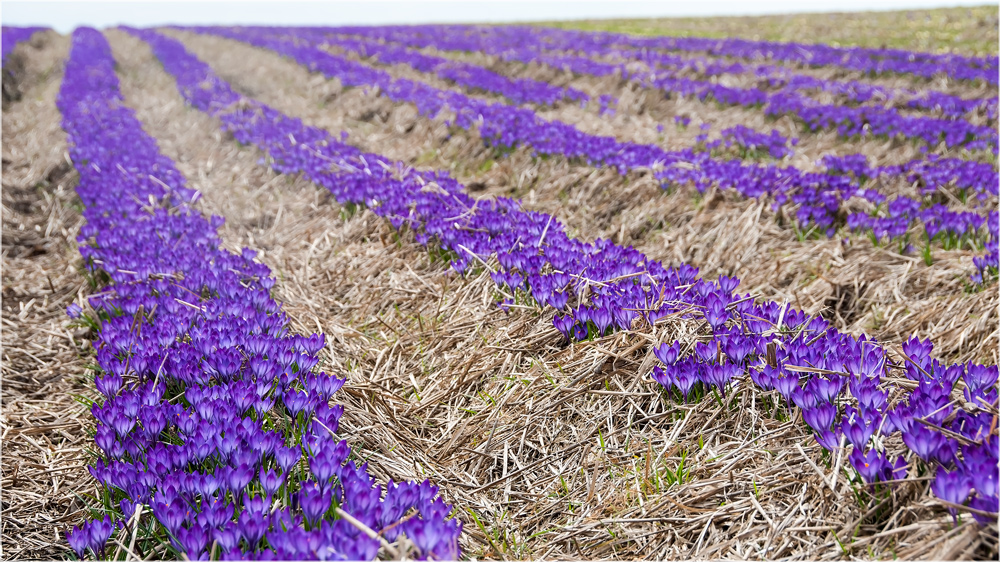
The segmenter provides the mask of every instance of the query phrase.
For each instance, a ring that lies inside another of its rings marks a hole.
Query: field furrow
[[[87,384],[84,374],[92,356],[90,330],[68,325],[66,306],[83,301],[92,289],[81,275],[76,237],[82,224],[79,199],[74,191],[78,177],[67,157],[66,138],[55,102],[62,78],[62,63],[68,52],[69,40],[52,32],[38,47],[16,53],[24,58],[19,77],[22,97],[3,108],[3,223],[2,366],[3,394],[2,485],[4,489],[2,532],[4,555],[11,559],[55,559],[68,552],[57,526],[81,519],[81,506],[73,495],[91,492],[96,487],[85,468],[92,424],[89,413],[75,401],[75,395],[92,396],[97,393]]]

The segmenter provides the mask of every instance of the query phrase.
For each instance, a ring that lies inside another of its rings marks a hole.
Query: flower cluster
[[[915,160],[902,165],[874,167],[869,164],[867,157],[860,153],[841,157],[827,156],[820,161],[829,173],[849,177],[863,184],[876,178],[903,178],[908,183],[919,187],[923,197],[920,199],[899,195],[890,199],[878,191],[870,189],[859,190],[853,194],[875,204],[875,211],[871,214],[855,212],[848,215],[847,226],[855,230],[867,231],[876,239],[904,239],[908,230],[918,220],[922,223],[927,243],[938,241],[948,248],[961,247],[966,240],[974,240],[982,243],[986,253],[973,259],[977,270],[972,275],[972,280],[978,285],[995,278],[997,271],[997,245],[1000,235],[994,210],[1000,186],[1000,178],[989,164],[931,155],[925,160]],[[957,195],[944,196],[943,191],[953,191],[978,212],[950,210],[942,201],[948,202]]]
[[[787,204],[796,205],[795,218],[803,230],[814,228],[831,236],[842,223],[855,230],[871,232],[876,242],[884,238],[903,240],[916,221],[921,220],[935,233],[927,239],[957,244],[964,237],[986,243],[990,236],[980,230],[985,218],[975,213],[955,211],[929,197],[927,201],[904,199],[894,200],[888,217],[854,214],[845,222],[840,207],[846,200],[859,194],[884,200],[884,195],[872,189],[863,189],[858,177],[803,172],[795,168],[743,163],[738,160],[713,158],[711,152],[694,148],[676,151],[666,151],[657,146],[618,141],[614,138],[587,134],[567,123],[542,119],[531,110],[471,98],[460,93],[440,90],[424,83],[392,78],[388,73],[287,39],[281,30],[262,28],[215,28],[197,28],[196,30],[236,39],[283,54],[314,70],[353,86],[377,86],[379,92],[396,101],[413,103],[422,114],[433,116],[445,108],[455,111],[454,125],[465,128],[478,127],[480,135],[487,143],[502,147],[526,145],[541,154],[553,154],[613,168],[624,174],[633,169],[648,169],[664,184],[692,185],[703,191],[714,185],[724,189],[732,189],[747,197],[773,196],[775,209]],[[958,169],[951,159],[931,159],[895,169],[896,175],[908,175],[917,170],[924,175],[941,177]],[[781,151],[777,144],[791,144],[773,133],[770,137],[754,133],[766,138],[768,149]],[[985,182],[995,182],[996,178],[977,173],[974,177]],[[749,138],[748,129],[734,129],[733,134]],[[881,173],[890,174],[887,167]]]
[[[988,205],[990,198],[996,198],[1000,193],[1000,180],[993,166],[987,163],[951,158],[942,158],[932,154],[925,159],[917,159],[901,165],[872,167],[864,154],[853,154],[839,157],[826,155],[820,162],[829,172],[850,175],[861,183],[879,177],[889,179],[896,177],[904,178],[906,182],[918,186],[924,195],[933,195],[943,187],[953,187],[963,199],[970,197],[977,199],[973,204]]]
[[[0,35],[0,63],[5,62],[9,54],[13,51],[17,44],[23,41],[27,41],[34,33],[48,29],[43,27],[27,27],[3,26]]]
[[[756,303],[750,296],[737,293],[738,279],[722,277],[715,283],[700,280],[694,267],[668,268],[634,250],[601,239],[589,244],[570,238],[554,216],[522,210],[519,202],[503,198],[474,201],[460,184],[443,173],[422,172],[344,144],[337,137],[247,99],[236,109],[214,111],[237,141],[261,147],[272,159],[275,170],[301,174],[328,190],[342,203],[363,204],[398,228],[407,225],[419,243],[452,253],[452,267],[461,274],[475,268],[488,268],[506,306],[517,302],[557,309],[553,325],[570,340],[653,323],[667,315],[704,319],[709,340],[696,344],[691,354],[678,343],[660,346],[654,352],[662,364],[654,369],[655,380],[687,398],[713,388],[723,395],[748,379],[765,389],[773,389],[799,408],[823,445],[835,450],[843,439],[851,442],[850,462],[866,482],[884,482],[902,477],[907,466],[899,458],[889,459],[880,439],[899,430],[914,453],[942,468],[933,490],[945,501],[968,502],[981,512],[996,512],[997,440],[988,410],[996,399],[997,368],[971,364],[944,366],[930,359],[930,344],[910,341],[906,350],[918,372],[891,362],[884,347],[873,341],[842,334],[822,320],[772,302]],[[173,40],[143,32],[167,70],[175,75],[182,93],[190,92],[201,83],[218,83],[209,70]],[[909,392],[885,375],[897,370],[916,381],[917,391]],[[958,391],[963,380],[968,409],[955,409],[949,396]],[[890,407],[889,393],[906,393],[907,400]],[[202,100],[198,108],[212,107]]]
[[[180,558],[374,559],[380,547],[377,532],[390,541],[402,532],[416,544],[420,558],[456,559],[461,528],[429,482],[377,485],[336,434],[343,409],[329,401],[345,380],[316,370],[325,341],[322,335],[290,335],[286,316],[269,294],[275,280],[248,248],[237,254],[219,248],[220,217],[204,218],[193,205],[199,198],[122,101],[110,48],[99,31],[83,27],[75,31],[58,100],[72,160],[80,175],[78,189],[86,220],[79,237],[81,255],[92,272],[107,276],[108,286],[88,301],[101,322],[96,348],[98,400],[92,405],[98,459],[88,469],[100,486],[100,515],[69,532],[66,540],[78,556],[112,557],[109,540],[119,528],[166,545],[170,555]],[[226,104],[236,98],[220,95],[211,101]],[[80,317],[79,306],[66,311]]]
[[[903,456],[891,457],[884,442],[898,433],[903,444],[937,474],[932,490],[945,501],[974,508],[973,516],[984,525],[996,520],[998,505],[997,473],[998,443],[989,410],[997,399],[997,367],[972,364],[946,366],[930,358],[932,344],[914,338],[903,344],[906,364],[893,363],[882,346],[863,337],[857,339],[829,328],[824,321],[774,306],[759,307],[726,290],[734,281],[720,277],[720,288],[704,300],[704,318],[711,332],[708,341],[697,343],[685,358],[680,343],[662,344],[653,351],[662,366],[654,367],[652,378],[682,399],[712,391],[725,395],[728,388],[751,382],[764,391],[774,391],[786,404],[798,407],[806,424],[813,430],[816,441],[829,452],[849,447],[848,460],[864,483],[887,483],[905,478],[909,465]],[[913,386],[890,383],[889,374],[903,374]],[[952,397],[960,391],[966,406],[958,407]],[[891,405],[890,395],[904,398]]]
[[[797,138],[787,139],[776,130],[772,130],[769,134],[765,134],[743,125],[737,125],[721,131],[721,142],[726,149],[739,148],[739,157],[744,158],[761,153],[765,153],[776,160],[792,155],[793,151],[792,147],[798,144]]]
[[[904,196],[898,196],[886,202],[884,214],[871,215],[862,213],[851,213],[847,219],[847,226],[854,230],[870,231],[876,240],[887,238],[892,239],[903,238],[914,221],[918,219],[923,223],[928,241],[950,237],[956,239],[975,237],[987,219],[980,214],[972,212],[952,212],[945,205],[939,204],[923,207],[919,200]],[[867,198],[887,201],[882,195],[874,196],[869,194]]]

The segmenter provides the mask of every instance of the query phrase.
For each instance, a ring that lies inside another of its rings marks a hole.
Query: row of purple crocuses
[[[439,34],[451,33],[472,36],[501,32],[530,44],[542,44],[552,48],[571,48],[582,41],[607,49],[626,48],[696,53],[750,60],[770,60],[816,67],[834,67],[873,75],[894,74],[928,78],[943,76],[958,80],[981,81],[995,85],[999,82],[1000,56],[974,57],[952,54],[931,54],[903,50],[877,49],[858,47],[835,47],[823,44],[807,44],[791,42],[773,42],[735,38],[720,39],[699,37],[637,36],[619,33],[595,32],[527,26],[506,26],[501,30],[494,26],[444,25],[425,25],[406,28]]]
[[[561,101],[578,101],[585,104],[590,98],[581,91],[571,88],[559,88],[543,82],[527,79],[512,79],[477,65],[462,63],[442,57],[427,55],[406,47],[354,37],[338,37],[325,35],[316,37],[315,45],[326,46],[375,60],[382,65],[402,64],[449,81],[465,88],[498,94],[514,105],[529,103],[544,105],[555,105]],[[736,145],[751,153],[761,152],[778,160],[791,154],[791,147],[798,141],[789,139],[772,130],[770,134],[764,134],[745,126],[740,125],[721,131],[721,137],[705,147],[710,149],[724,145],[728,148]],[[598,97],[602,114],[613,114],[617,101],[611,96],[605,95]],[[286,39],[302,42],[306,35],[290,29]]]
[[[639,61],[672,69],[690,69],[706,77],[745,73],[756,77],[774,81],[773,85],[793,90],[812,91],[823,91],[846,96],[848,100],[864,103],[874,98],[901,100],[908,107],[927,110],[939,110],[945,115],[952,118],[961,118],[964,114],[984,108],[990,115],[995,114],[998,97],[976,98],[965,98],[930,89],[920,90],[879,86],[858,80],[828,80],[797,72],[787,67],[770,64],[743,64],[728,57],[679,55],[644,46],[635,47],[611,46],[589,34],[580,34],[575,37],[575,41],[563,44],[563,52],[581,52],[585,54],[612,54],[622,61]],[[553,48],[549,45],[543,45],[547,51]]]
[[[948,147],[960,146],[997,151],[997,133],[993,128],[973,124],[965,120],[905,115],[891,107],[824,104],[791,88],[783,88],[773,92],[757,88],[729,87],[712,80],[688,78],[682,72],[674,55],[632,49],[616,50],[582,36],[578,42],[554,50],[529,34],[518,33],[509,27],[470,37],[459,33],[449,35],[444,31],[424,32],[420,27],[408,28],[333,28],[306,29],[308,33],[338,33],[350,29],[351,35],[396,43],[412,47],[433,47],[447,50],[478,51],[525,63],[539,63],[597,76],[621,76],[647,87],[661,90],[668,96],[693,96],[702,100],[711,99],[722,104],[762,108],[770,116],[791,115],[813,130],[831,128],[846,136],[899,136],[921,140],[934,147],[943,140]],[[604,62],[594,58],[608,58],[643,63],[638,69],[622,63]],[[583,54],[566,53],[566,49]]]
[[[382,63],[390,64],[381,57],[388,56],[393,64],[407,64],[423,72],[433,73],[436,66],[447,60],[440,57],[430,57],[412,49],[405,50],[375,41],[330,40],[331,34],[317,32],[311,29],[279,28],[271,37],[277,40],[294,41],[297,46],[319,44],[332,45],[367,56],[374,56]],[[929,159],[916,160],[905,166],[906,174],[912,177],[916,175],[929,177],[925,182],[929,185],[945,185],[951,181],[943,181],[945,175],[953,179],[960,189],[972,188],[973,192],[996,195],[1000,182],[988,164],[951,158],[939,159],[932,155]],[[738,144],[765,146],[778,157],[787,153],[789,141],[780,135],[760,133],[741,125],[738,132],[734,129],[723,130],[723,137],[729,136],[738,141],[740,137],[754,137],[750,142]],[[531,97],[530,93],[512,94],[508,92],[509,87],[491,87],[489,76],[497,76],[491,71],[471,65],[464,65],[468,72],[485,72],[478,88],[513,98],[525,100]],[[879,169],[878,176],[899,175],[903,168],[886,166]],[[378,34],[380,28],[366,28],[369,34]],[[447,75],[436,73],[440,77],[448,79]]]
[[[832,236],[838,227],[843,201],[859,196],[878,206],[888,201],[886,196],[873,189],[862,189],[858,177],[840,174],[806,173],[795,168],[752,164],[713,158],[711,152],[694,148],[667,152],[657,146],[618,141],[612,137],[589,135],[564,122],[543,120],[529,109],[480,100],[411,80],[393,78],[389,73],[318,49],[315,39],[296,40],[288,29],[200,28],[196,31],[225,36],[275,51],[349,86],[377,86],[380,93],[394,100],[413,103],[423,115],[434,116],[445,108],[455,112],[454,125],[464,128],[478,127],[480,135],[487,143],[504,147],[526,145],[539,153],[580,159],[590,164],[609,166],[624,174],[633,169],[649,169],[664,184],[693,185],[703,191],[714,185],[736,191],[746,197],[772,196],[776,207],[794,203],[796,219],[803,231],[813,226]],[[847,218],[847,226],[875,233],[876,240],[902,238],[918,220],[924,225],[928,241],[969,238],[989,247],[998,239],[982,209],[981,213],[951,209],[931,197],[919,199],[896,195],[877,215],[855,212]],[[941,185],[943,175],[951,175],[956,183],[995,202],[997,176],[981,172],[990,165],[951,159],[920,160],[894,172],[912,177],[926,173]],[[995,272],[995,253],[987,247],[982,269],[972,273],[975,282],[991,279]],[[895,170],[882,168],[880,174],[890,174]]]
[[[967,98],[931,89],[893,88],[856,80],[823,79],[774,64],[747,64],[715,56],[678,55],[644,47],[609,46],[586,35],[578,36],[576,42],[554,45],[540,41],[538,37],[525,37],[522,33],[508,28],[496,30],[487,28],[478,33],[479,38],[474,40],[485,44],[486,51],[526,62],[528,51],[549,56],[559,66],[559,57],[569,55],[568,64],[586,64],[571,58],[578,53],[612,62],[624,63],[639,62],[670,70],[691,72],[706,78],[740,74],[767,81],[769,87],[793,91],[814,92],[822,91],[842,96],[850,103],[883,103],[887,101],[900,102],[906,107],[926,111],[939,111],[943,116],[954,119],[982,110],[992,119],[996,116],[998,97]],[[468,30],[435,29],[430,35],[424,34],[426,39],[435,38],[427,46],[442,47],[446,45],[459,49],[473,45],[465,35]],[[371,28],[347,27],[328,29],[335,32],[334,38],[367,36],[373,39]],[[400,45],[397,41],[400,28],[386,27],[377,29],[379,40],[386,46]],[[414,38],[421,28],[408,27],[402,30],[403,36]],[[591,70],[612,70],[615,66],[598,66]]]
[[[590,36],[581,34],[575,42],[554,47],[543,42],[537,32],[524,32],[517,28],[492,28],[479,34],[447,33],[446,28],[383,27],[377,28],[308,28],[297,33],[328,34],[349,30],[352,35],[396,43],[411,47],[433,47],[445,50],[478,51],[525,63],[539,63],[570,70],[575,73],[602,76],[617,75],[634,81],[644,86],[661,90],[668,96],[691,96],[703,100],[711,99],[721,104],[763,108],[767,114],[775,117],[788,115],[802,122],[812,130],[835,129],[843,136],[881,136],[919,139],[933,147],[943,141],[947,147],[965,146],[971,149],[998,151],[998,135],[995,128],[973,124],[966,120],[904,115],[892,107],[839,105],[821,103],[788,87],[772,92],[756,87],[729,87],[712,80],[690,78],[678,70],[675,58],[668,55],[627,48],[617,50],[601,42],[589,40]],[[609,57],[644,63],[640,68],[631,68],[625,64],[598,61],[594,58]],[[583,53],[582,57],[565,50]]]
[[[466,88],[499,94],[515,104],[532,103],[542,105],[554,105],[561,101],[569,101],[586,102],[590,97],[582,91],[572,88],[560,88],[544,82],[525,78],[514,79],[497,73],[476,65],[439,57],[416,53],[406,48],[354,38],[343,38],[338,40],[331,40],[326,44],[352,52],[356,52],[365,57],[375,57],[382,64],[406,64],[422,72],[433,73],[444,79],[451,81]]]
[[[1000,185],[992,166],[979,162],[973,162],[952,158],[938,158],[933,154],[927,159],[913,161],[904,166],[887,166],[879,168],[875,173],[869,173],[867,177],[895,175],[905,172],[909,177],[908,182],[919,181],[925,185],[924,194],[928,193],[928,187],[938,187],[954,181],[959,189],[971,189],[977,192],[996,196]],[[379,43],[373,39],[349,49],[366,56],[377,55],[391,48],[393,61],[410,65],[424,72],[432,71],[414,62],[424,55],[411,50],[415,59],[406,59],[395,43],[387,42],[400,39],[386,32],[395,28],[337,28],[352,37],[369,36],[379,37]],[[772,134],[768,136],[740,125],[739,136],[753,136],[753,142],[740,144],[766,146],[781,154],[787,148],[788,140]],[[868,97],[879,95],[891,98],[891,93],[882,88],[859,82],[853,82],[836,91],[859,91]],[[441,48],[450,41],[446,36],[438,35],[416,44]],[[454,48],[465,49],[482,47],[487,51],[493,50],[489,44],[450,44]],[[334,39],[339,36],[328,32],[328,28],[322,36],[327,43],[333,45],[343,45],[342,40]],[[793,75],[789,80],[796,82],[797,78],[819,80],[811,77]],[[765,141],[764,136],[774,137],[775,141]],[[500,92],[490,88],[481,88],[489,91]],[[849,158],[864,158],[861,154]],[[445,60],[435,56],[434,60]],[[403,40],[403,44],[413,44]],[[310,28],[309,33],[315,35]]]
[[[376,59],[383,64],[406,64],[423,72],[430,73],[464,86],[500,94],[515,103],[531,102],[551,105],[562,99],[580,99],[572,88],[540,90],[537,81],[523,79],[511,80],[483,67],[460,62],[461,72],[457,74],[452,66],[460,64],[442,57],[430,56],[396,43],[389,42],[382,28],[367,28],[363,31],[353,28],[337,30],[353,32],[347,36],[308,28],[282,30],[287,33],[283,38],[300,42],[306,39]],[[597,70],[590,71],[599,75],[614,74],[638,76],[637,80],[642,81],[641,73],[631,73],[621,65],[609,65],[591,61],[585,68],[590,69],[596,65]],[[789,87],[782,89],[786,93],[817,83],[818,79],[806,77],[802,79],[789,82]],[[447,37],[417,39],[417,44],[441,47],[449,42]],[[728,96],[735,90],[701,81],[701,85],[719,95]],[[454,48],[468,48],[479,47],[489,52],[502,50],[503,46],[486,43],[482,45],[450,45]],[[839,91],[858,92],[860,85],[841,85]],[[845,108],[850,111],[865,111],[886,112],[877,108]],[[602,96],[602,108],[613,103],[609,96]],[[889,109],[890,119],[907,119]],[[964,104],[965,100],[952,100],[947,107]],[[849,119],[839,114],[836,119],[842,123]],[[966,121],[956,127],[972,126]],[[792,93],[795,98],[805,100],[802,96]],[[941,119],[930,120],[940,125]],[[952,133],[962,136],[956,128]],[[519,46],[520,52],[525,50],[524,46]],[[972,105],[978,107],[979,102],[975,101]],[[829,84],[826,89],[836,89]],[[389,39],[400,39],[389,35]],[[842,110],[831,110],[836,114]],[[934,98],[940,100],[943,94]],[[570,60],[580,60],[575,56]],[[972,107],[966,104],[962,107]]]
[[[336,433],[343,408],[329,401],[345,380],[316,370],[324,343],[323,335],[296,336],[288,332],[288,319],[269,293],[275,282],[268,268],[254,261],[254,250],[234,254],[219,248],[220,217],[205,218],[197,209],[198,192],[188,188],[172,162],[162,154],[122,99],[109,45],[99,31],[83,28],[75,31],[58,102],[73,162],[80,175],[78,191],[87,221],[79,236],[81,254],[92,273],[107,276],[107,286],[89,300],[100,322],[96,359],[100,370],[94,381],[101,398],[93,404],[98,460],[88,468],[100,487],[93,518],[66,535],[71,548],[81,557],[110,558],[128,541],[108,542],[115,532],[152,539],[153,548],[165,542],[168,557],[374,560],[384,539],[391,541],[403,533],[416,545],[419,558],[457,559],[461,526],[429,482],[377,484]],[[225,105],[238,99],[232,95],[213,99]],[[67,312],[79,318],[81,307],[73,304]]]
[[[946,118],[957,119],[982,111],[991,119],[996,117],[998,102],[997,96],[967,98],[931,89],[894,88],[857,80],[824,79],[810,74],[803,74],[787,67],[771,64],[748,64],[702,56],[678,55],[644,49],[616,49],[610,53],[612,59],[627,64],[634,61],[677,71],[689,71],[706,78],[742,75],[759,81],[765,80],[767,88],[810,93],[825,92],[840,96],[848,103],[856,104],[883,105],[887,102],[900,103],[907,108],[924,111],[938,112]]]
[[[181,94],[197,109],[213,112],[238,142],[256,146],[270,156],[275,171],[301,174],[332,193],[340,203],[363,205],[398,228],[407,225],[419,243],[452,253],[452,267],[461,274],[487,267],[503,299],[500,306],[516,304],[555,308],[554,326],[569,340],[582,339],[621,329],[639,329],[670,317],[703,320],[699,342],[663,344],[654,351],[660,362],[652,377],[664,387],[686,398],[715,390],[724,396],[751,382],[782,397],[788,406],[797,406],[823,448],[844,452],[863,482],[886,485],[915,473],[934,472],[934,493],[951,507],[967,505],[980,522],[996,521],[998,438],[992,425],[997,403],[997,367],[974,364],[945,365],[931,358],[932,344],[913,339],[903,344],[903,362],[894,359],[884,344],[838,332],[824,321],[773,302],[760,303],[735,291],[740,281],[722,276],[715,284],[698,278],[693,266],[666,267],[636,251],[601,239],[589,244],[570,238],[554,216],[523,210],[519,201],[507,199],[473,200],[463,186],[442,172],[421,172],[375,154],[364,153],[328,133],[246,99],[239,106],[252,109],[230,110],[230,88],[176,41],[154,33],[133,31],[148,41],[168,72],[175,75]]]

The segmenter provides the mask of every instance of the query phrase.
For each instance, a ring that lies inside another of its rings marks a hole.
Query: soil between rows
[[[3,145],[2,318],[2,414],[0,418],[2,457],[2,549],[7,559],[56,559],[67,555],[62,533],[83,516],[75,496],[92,491],[96,487],[84,464],[90,459],[84,451],[93,445],[87,431],[92,425],[90,412],[75,401],[74,396],[93,397],[96,393],[86,376],[92,333],[71,325],[64,309],[72,302],[82,303],[90,289],[81,271],[75,236],[83,222],[75,190],[77,174],[70,164],[55,102],[62,78],[62,63],[68,53],[69,39],[50,31],[34,36],[30,46],[19,49],[23,66],[18,77],[21,99],[3,107],[2,122]]]

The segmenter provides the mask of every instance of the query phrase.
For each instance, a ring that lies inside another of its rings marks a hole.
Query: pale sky
[[[81,24],[102,28],[125,24],[141,27],[169,24],[188,24],[329,25],[419,23],[481,23],[633,17],[703,16],[907,9],[986,5],[984,0],[763,0],[699,0],[695,2],[661,1],[597,1],[565,0],[511,1],[494,0],[436,1],[263,1],[255,2],[217,1],[201,2],[177,1],[128,2],[60,1],[0,1],[0,20],[5,25],[45,25],[65,34]]]

